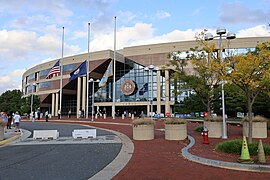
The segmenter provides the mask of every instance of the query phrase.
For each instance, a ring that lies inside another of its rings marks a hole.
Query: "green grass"
[[[229,141],[228,141],[220,143],[216,146],[216,150],[219,151],[227,153],[236,154],[240,155],[241,154],[242,146],[242,140],[238,139],[235,140]],[[258,142],[253,142],[252,144],[248,144],[249,151],[250,155],[257,155],[258,151]],[[270,155],[270,146],[268,145],[264,145],[263,144],[264,148],[265,155]]]

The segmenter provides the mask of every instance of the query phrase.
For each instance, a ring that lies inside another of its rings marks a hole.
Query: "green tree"
[[[22,94],[20,90],[9,90],[5,92],[0,96],[0,109],[3,111],[9,112],[13,112],[20,111],[22,102],[21,103],[21,98]]]
[[[23,113],[28,113],[30,112],[31,104],[31,96],[25,97],[22,98],[22,92],[19,90],[9,90],[5,92],[0,96],[0,110],[2,111],[11,112],[15,112],[17,111],[22,114]],[[37,95],[33,95],[33,109],[40,107],[40,100],[38,96]]]
[[[236,117],[237,112],[246,112],[245,100],[245,96],[241,89],[237,86],[233,84],[228,84],[228,83],[224,85],[225,99],[226,114],[229,116],[234,117]],[[221,104],[221,99],[217,99],[213,104],[213,106],[214,112],[221,113],[221,108],[220,110]],[[220,86],[216,91],[217,94],[215,94],[216,97],[220,97],[221,90]]]
[[[270,118],[270,99],[269,95],[268,95],[264,93],[265,94],[259,94],[255,101],[253,106],[253,110],[254,114],[259,114],[264,116],[268,118]]]
[[[270,88],[269,83],[270,85],[270,42],[265,42],[267,43],[258,44],[254,51],[249,51],[248,53],[234,56],[228,59],[225,59],[224,63],[220,62],[219,68],[221,73],[228,83],[232,83],[238,86],[244,92],[246,99],[246,103],[248,111],[249,125],[249,133],[248,142],[251,143],[252,141],[252,111],[253,105],[255,101],[259,94],[266,92],[270,94],[269,92]]]
[[[181,113],[186,114],[193,112],[204,112],[206,111],[206,107],[201,105],[201,101],[200,97],[196,94],[192,94],[189,96],[184,98],[184,100],[181,105],[176,111]]]
[[[23,97],[22,99],[22,103],[23,101],[21,108],[22,112],[27,113],[31,113],[31,100],[32,96],[30,95],[31,96]],[[33,106],[32,104],[33,111],[40,107],[40,101],[39,96],[35,95],[33,95]]]
[[[200,99],[202,103],[206,108],[208,114],[211,114],[212,105],[215,100],[219,98],[219,97],[214,96],[215,90],[220,86],[221,78],[216,68],[217,64],[220,60],[217,55],[215,46],[211,44],[211,45],[204,41],[203,38],[205,31],[197,35],[197,40],[199,47],[192,48],[190,51],[184,52],[187,56],[184,58],[180,58],[183,52],[173,52],[168,55],[171,60],[168,66],[172,66],[175,70],[173,76],[175,80],[181,82],[177,84],[175,95],[176,94],[180,94],[182,93],[181,89],[185,90],[189,89],[196,93],[196,94]]]

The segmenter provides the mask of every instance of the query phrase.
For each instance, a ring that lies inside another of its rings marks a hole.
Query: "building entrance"
[[[147,112],[147,106],[118,106],[120,107],[116,107],[116,114],[117,116],[121,116],[122,114],[126,114],[128,115],[129,113],[134,114],[134,117],[139,117],[139,115],[143,112],[146,116]]]

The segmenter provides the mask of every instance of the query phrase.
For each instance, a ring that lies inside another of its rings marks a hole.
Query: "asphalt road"
[[[59,180],[64,179],[66,180],[87,179],[91,177],[97,173],[110,163],[117,155],[120,152],[122,144],[120,143],[104,143],[100,144],[97,143],[93,144],[60,144],[38,145],[11,145],[0,148],[0,180],[14,180],[18,179],[22,180],[27,179],[53,180],[55,179]],[[90,128],[83,126],[77,125],[50,123],[37,123],[25,122],[21,124],[21,128],[26,129],[31,131],[41,129],[56,129],[59,131],[60,137],[71,137],[71,133],[73,129],[86,128]],[[112,133],[102,130],[97,130],[97,136],[106,135],[112,135]]]

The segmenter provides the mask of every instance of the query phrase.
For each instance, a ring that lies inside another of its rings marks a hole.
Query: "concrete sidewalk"
[[[0,146],[4,145],[19,138],[20,136],[21,138],[22,132],[20,130],[16,129],[13,127],[11,128],[13,129],[7,129],[5,128],[4,136],[4,140],[2,141],[0,141]]]

